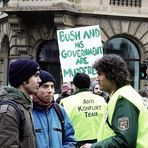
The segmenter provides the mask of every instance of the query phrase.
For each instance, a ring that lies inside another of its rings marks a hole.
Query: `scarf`
[[[36,106],[43,108],[49,109],[49,108],[53,107],[53,106],[55,102],[53,99],[53,101],[48,103],[44,101],[38,97],[37,96],[33,96],[33,105]]]

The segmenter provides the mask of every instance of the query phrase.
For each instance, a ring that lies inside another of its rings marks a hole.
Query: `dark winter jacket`
[[[56,98],[56,103],[60,104],[60,101],[65,98],[69,96],[71,96],[65,93],[61,93],[57,99]]]
[[[32,102],[30,98],[23,92],[19,90],[9,86],[5,86],[0,88],[0,100],[7,99],[12,99],[12,98],[19,104],[19,108],[23,111],[24,115],[24,122],[22,126],[23,126],[23,134],[22,131],[20,136],[20,132],[19,127],[20,122],[19,118],[18,113],[15,108],[11,105],[1,105],[0,108],[0,148],[36,148],[35,139],[35,135],[33,125],[32,114],[31,116],[32,110]]]

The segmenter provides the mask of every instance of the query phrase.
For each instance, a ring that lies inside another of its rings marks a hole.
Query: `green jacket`
[[[99,136],[98,141],[101,141],[96,143],[95,143],[90,147],[95,148],[124,148],[147,148],[148,146],[148,123],[148,113],[145,108],[143,104],[141,96],[129,85],[127,85],[117,90],[110,98],[108,105],[108,124],[105,123],[102,127],[103,134],[99,133]],[[108,127],[106,126],[109,125]]]
[[[18,103],[21,110],[23,111],[24,115],[23,132],[23,136],[21,135],[22,138],[20,140],[19,129],[19,117],[17,112],[15,108],[10,105],[1,105],[0,108],[0,147],[3,148],[36,148],[35,137],[35,136],[32,119],[32,110],[31,112],[32,106],[32,102],[31,100],[26,94],[19,90],[12,87],[6,86],[0,88],[0,100],[4,99],[8,99],[12,98],[13,99]]]

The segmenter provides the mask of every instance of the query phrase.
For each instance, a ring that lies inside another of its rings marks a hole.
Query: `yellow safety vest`
[[[130,101],[131,102],[138,108],[140,112],[139,113],[138,126],[138,130],[137,143],[136,148],[148,148],[148,116],[148,112],[143,105],[142,99],[140,95],[129,85],[127,85],[119,89],[112,95],[108,104],[108,116],[109,122],[111,125],[112,118],[114,111],[117,100],[121,97],[123,97]],[[107,138],[115,135],[112,129],[109,128],[108,124],[104,122],[106,124],[101,125],[102,127],[102,131],[100,131],[98,137],[98,141],[103,140]]]
[[[69,97],[65,98],[61,100],[61,105],[62,103],[71,120],[73,124],[73,126],[75,130],[75,134],[77,141],[92,140],[97,139],[98,132],[100,129],[101,122],[102,122],[105,117],[107,110],[107,105],[103,97],[93,94],[89,91],[83,91],[85,92],[80,92],[76,94]]]

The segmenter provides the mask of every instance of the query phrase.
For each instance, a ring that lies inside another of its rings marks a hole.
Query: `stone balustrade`
[[[119,1],[115,0],[69,0],[10,0],[6,3],[3,3],[4,2],[2,0],[0,3],[1,10],[5,12],[22,11],[56,11],[65,10],[71,12],[83,13],[90,14],[110,15],[119,16],[127,16],[148,18],[148,4],[147,0],[139,1],[141,0],[136,0],[134,4],[134,0],[132,0],[132,3],[130,2],[131,0],[125,2],[124,4],[122,0],[120,4]],[[3,4],[2,6],[1,4],[2,2]]]

